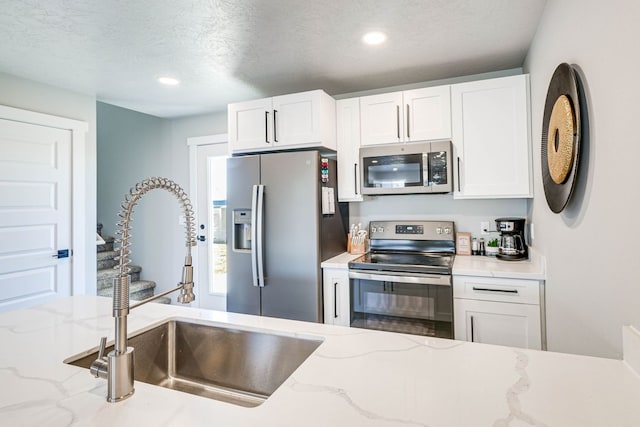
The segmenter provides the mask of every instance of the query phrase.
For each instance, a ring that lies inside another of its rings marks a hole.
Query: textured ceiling
[[[202,0],[198,1],[154,0],[0,0],[0,71],[94,96],[101,101],[162,117],[173,117],[222,110],[231,102],[321,88],[333,95],[383,87],[520,67],[523,62],[546,0]],[[360,40],[363,33],[374,28],[388,33],[388,41],[382,46],[364,46]],[[183,83],[176,87],[161,86],[155,80],[162,75],[173,75]]]

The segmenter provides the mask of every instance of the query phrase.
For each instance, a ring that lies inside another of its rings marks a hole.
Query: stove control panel
[[[370,239],[386,239],[409,240],[440,240],[453,241],[455,232],[454,222],[448,221],[419,221],[411,220],[409,221],[371,221],[369,225],[369,235]]]
[[[395,233],[398,234],[424,234],[424,227],[420,225],[396,225],[395,229]]]

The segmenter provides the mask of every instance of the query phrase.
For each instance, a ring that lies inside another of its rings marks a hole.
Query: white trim
[[[85,281],[87,258],[87,243],[86,226],[87,220],[84,210],[86,199],[86,134],[89,128],[88,123],[82,121],[0,105],[0,118],[25,123],[62,129],[71,131],[72,142],[72,210],[71,214],[72,252],[72,260],[71,295],[82,295],[87,293]]]
[[[189,148],[189,190],[191,197],[192,206],[194,207],[195,214],[198,219],[198,201],[197,164],[197,150],[199,146],[211,145],[228,143],[228,134],[216,134],[212,135],[209,135],[197,137],[191,137],[187,138],[187,145]],[[192,248],[192,259],[199,260],[199,247],[197,245]],[[199,278],[199,264],[197,261],[194,265],[194,277]],[[208,239],[212,238],[209,233],[210,228],[208,223],[207,226],[207,237]],[[207,221],[210,217],[210,212],[208,212]],[[198,302],[198,306],[200,306],[200,302]]]
[[[0,117],[10,120],[27,123],[81,132],[88,132],[88,123],[82,121],[30,111],[2,105],[0,105]]]
[[[207,145],[221,143],[228,143],[228,134],[215,134],[213,135],[209,135],[197,137],[193,137],[187,138],[187,145],[192,146]]]

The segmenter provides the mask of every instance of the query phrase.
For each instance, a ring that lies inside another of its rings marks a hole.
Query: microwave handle
[[[423,186],[426,187],[431,186],[431,171],[429,157],[429,152],[425,152],[422,156],[422,164],[423,162],[422,169],[423,177],[422,182]]]

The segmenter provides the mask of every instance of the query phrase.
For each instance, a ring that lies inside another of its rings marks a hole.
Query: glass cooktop
[[[451,274],[451,270],[454,256],[453,254],[431,253],[423,253],[371,252],[349,263],[349,269],[391,271],[445,274]]]

